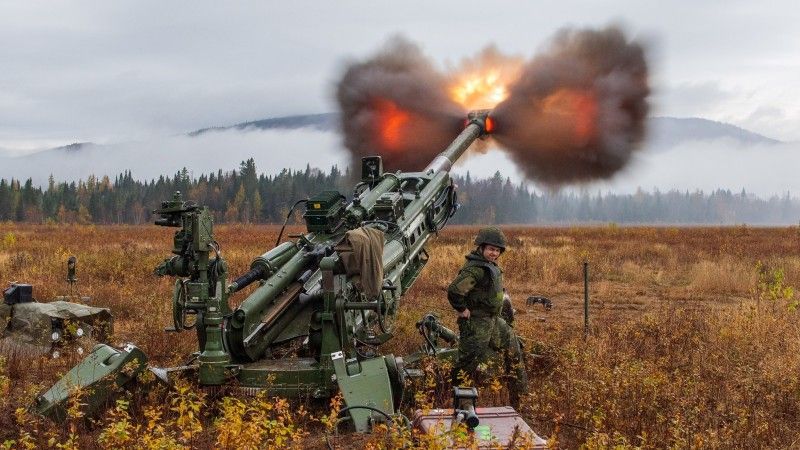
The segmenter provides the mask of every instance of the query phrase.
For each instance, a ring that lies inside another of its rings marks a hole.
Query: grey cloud
[[[207,1],[34,2],[21,0],[0,2],[0,147],[13,147],[38,143],[87,141],[118,142],[136,138],[146,142],[168,139],[160,136],[211,126],[284,115],[332,111],[331,86],[343,59],[371,54],[389,35],[399,31],[424,46],[424,51],[440,64],[471,56],[491,42],[509,54],[532,55],[548,36],[564,25],[598,26],[621,20],[633,31],[657,37],[660,57],[655,64],[661,89],[655,103],[657,114],[732,119],[734,123],[779,139],[798,136],[800,81],[796,55],[800,53],[800,29],[796,2],[711,1],[642,2],[631,0],[606,0],[599,2],[439,1],[366,2],[258,1],[223,3]],[[786,117],[769,117],[768,108],[781,109]]]
[[[785,111],[779,108],[767,106],[759,107],[750,114],[744,121],[751,122],[755,122],[777,120],[784,120],[787,116]]]
[[[753,130],[758,130],[763,133],[776,134],[782,133],[787,136],[788,140],[796,140],[800,139],[800,130],[798,130],[798,110],[796,107],[794,114],[790,113],[787,109],[773,106],[758,106],[749,113],[741,117],[733,117],[732,120],[742,124],[743,126]],[[788,133],[784,130],[793,130],[795,133]]]
[[[663,86],[657,90],[657,96],[655,101],[656,105],[667,105],[668,109],[665,114],[676,116],[705,116],[741,95],[741,93],[722,88],[720,80],[709,80],[701,82],[689,82]]]

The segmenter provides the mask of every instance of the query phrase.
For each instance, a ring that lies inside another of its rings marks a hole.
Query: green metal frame
[[[486,110],[471,113],[464,131],[422,172],[391,174],[377,170],[358,186],[352,202],[342,209],[335,193],[327,192],[311,206],[320,208],[305,215],[323,221],[311,220],[308,233],[276,247],[253,260],[250,271],[228,284],[227,267],[213,235],[213,217],[208,209],[183,200],[179,192],[157,210],[157,225],[176,227],[171,257],[155,267],[156,275],[177,277],[173,302],[174,332],[189,328],[187,315],[194,315],[200,349],[195,368],[200,386],[213,387],[233,382],[243,388],[268,389],[278,395],[328,397],[341,388],[358,432],[367,430],[372,414],[354,407],[371,406],[391,415],[395,409],[393,398],[402,385],[402,364],[392,356],[363,355],[358,349],[366,344],[378,345],[392,337],[391,326],[405,291],[411,288],[427,262],[426,242],[443,227],[456,209],[455,190],[448,170],[475,140],[485,135]],[[334,248],[348,231],[360,227],[372,227],[384,231],[383,258],[384,290],[378,299],[366,299],[347,275]],[[308,356],[288,358],[275,357],[281,347],[306,337]],[[227,305],[231,295],[257,280],[259,286],[233,311]],[[423,354],[452,358],[452,352],[429,347],[410,359],[417,361]],[[54,405],[66,395],[66,384],[59,382],[58,389],[47,401]],[[75,368],[82,373],[98,366],[96,362],[85,362]],[[102,348],[88,358],[99,358],[114,349]],[[144,359],[135,346],[131,351],[138,362]],[[176,371],[156,370],[164,379]],[[108,387],[90,374],[99,390]],[[132,353],[109,354],[115,358],[127,357]],[[379,167],[381,162],[372,157],[372,166]]]

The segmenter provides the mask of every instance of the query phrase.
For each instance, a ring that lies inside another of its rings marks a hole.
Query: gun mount
[[[380,157],[363,158],[361,182],[356,185],[349,204],[339,192],[324,192],[306,200],[304,218],[308,232],[281,243],[253,260],[249,270],[228,284],[228,267],[214,238],[212,214],[205,208],[183,200],[180,193],[153,212],[159,215],[156,225],[180,228],[175,233],[171,257],[155,267],[155,275],[175,277],[171,331],[195,330],[200,351],[195,364],[183,369],[196,372],[199,385],[213,388],[231,382],[246,389],[268,389],[276,395],[327,398],[341,389],[357,431],[366,431],[372,421],[395,412],[404,381],[403,358],[376,354],[377,347],[392,337],[393,323],[405,292],[411,288],[429,259],[425,247],[429,239],[444,227],[457,208],[456,193],[449,170],[475,140],[488,134],[493,126],[487,110],[470,113],[462,133],[421,172],[384,172]],[[423,354],[439,355],[434,342],[438,336],[453,342],[457,336],[430,318],[419,326],[427,341]],[[230,297],[255,282],[259,285],[233,310],[229,305]],[[62,400],[49,392],[39,412],[46,415]],[[375,408],[387,414],[373,415]],[[93,373],[88,368],[74,373]],[[176,372],[159,370],[157,375]],[[96,358],[80,363],[91,365]],[[99,346],[95,351],[109,351]]]

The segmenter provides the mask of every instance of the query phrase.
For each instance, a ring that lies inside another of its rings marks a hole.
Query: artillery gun
[[[341,390],[356,431],[368,431],[372,423],[396,413],[406,377],[405,361],[418,361],[424,354],[451,359],[458,350],[439,348],[438,338],[454,343],[458,336],[428,315],[417,325],[426,342],[419,352],[405,358],[378,354],[376,349],[392,337],[393,324],[405,292],[410,289],[429,259],[424,246],[444,226],[457,209],[456,192],[449,170],[472,143],[492,131],[488,110],[469,113],[463,132],[421,172],[384,172],[380,156],[362,159],[362,176],[348,204],[341,193],[328,190],[303,201],[307,207],[303,216],[308,232],[281,243],[253,260],[249,271],[229,282],[228,268],[213,233],[213,219],[208,209],[183,199],[179,193],[156,210],[156,225],[179,228],[174,235],[173,256],[156,266],[155,275],[175,277],[171,332],[195,331],[200,346],[194,360],[184,367],[149,369],[167,383],[178,374],[194,376],[200,387],[214,390],[226,384],[248,392],[266,389],[277,395],[327,398]],[[91,387],[97,403],[112,386],[124,384],[145,368],[146,356],[132,344],[121,350],[102,345],[47,392],[36,399],[37,412],[55,418],[63,417],[65,400],[74,386]],[[230,308],[230,297],[253,283],[259,283],[237,308]]]

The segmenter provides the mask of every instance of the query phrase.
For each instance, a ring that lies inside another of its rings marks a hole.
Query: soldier
[[[503,288],[502,271],[495,262],[506,249],[507,241],[502,231],[494,227],[480,229],[474,242],[477,248],[466,256],[466,262],[448,288],[448,298],[450,303],[457,312],[460,337],[459,344],[459,357],[453,369],[452,378],[454,386],[460,382],[462,373],[468,376],[474,381],[480,365],[491,364],[492,360],[503,365],[506,373],[512,378],[509,391],[512,405],[518,407],[519,397],[525,390],[527,383],[527,376],[521,354],[520,343],[509,323],[504,318],[503,309],[510,310],[510,304],[504,306],[505,293]]]

